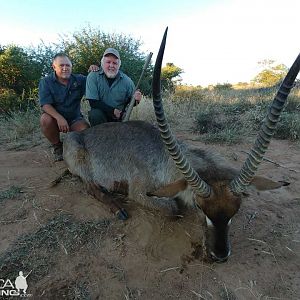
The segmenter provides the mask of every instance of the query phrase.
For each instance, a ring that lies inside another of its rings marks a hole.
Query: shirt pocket
[[[65,93],[60,93],[62,92],[58,93],[60,92],[55,92],[53,95],[53,97],[54,103],[61,104],[64,102],[65,97]]]
[[[77,99],[77,98],[81,99],[84,93],[82,89],[82,86],[78,85],[77,86],[73,86],[69,89],[68,94],[69,97],[73,99]]]
[[[120,104],[122,104],[128,100],[128,92],[126,88],[124,87],[122,87],[117,90],[116,89],[115,96],[115,100]]]

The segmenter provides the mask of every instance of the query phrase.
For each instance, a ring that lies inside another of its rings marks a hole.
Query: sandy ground
[[[277,190],[261,192],[250,190],[249,195],[243,202],[240,211],[233,219],[231,230],[232,254],[227,262],[219,264],[208,261],[203,252],[203,213],[189,212],[181,219],[174,219],[143,208],[134,203],[127,203],[127,209],[132,217],[125,222],[119,221],[107,211],[106,207],[86,193],[81,182],[75,178],[68,177],[55,187],[50,187],[50,182],[60,174],[65,167],[64,162],[54,163],[46,143],[24,151],[2,150],[0,156],[0,182],[2,198],[0,200],[0,270],[1,278],[14,281],[20,270],[26,275],[31,271],[27,278],[28,288],[27,293],[31,294],[31,299],[294,299],[300,299],[300,147],[290,142],[273,140],[266,157],[279,165],[269,162],[263,162],[258,173],[276,180],[290,181],[290,185]],[[241,165],[246,156],[243,151],[249,150],[249,145],[238,145],[230,147],[213,146],[237,166]],[[191,136],[181,135],[187,142],[199,147],[203,145]],[[6,191],[14,191],[11,197],[4,196]]]

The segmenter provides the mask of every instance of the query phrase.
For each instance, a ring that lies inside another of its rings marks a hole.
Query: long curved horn
[[[193,187],[198,194],[204,197],[209,197],[211,190],[210,186],[204,181],[200,178],[198,174],[191,166],[182,152],[175,138],[170,129],[165,117],[162,103],[161,90],[161,68],[167,35],[168,27],[167,27],[164,34],[156,61],[153,74],[152,90],[153,96],[153,103],[158,124],[161,136],[171,156],[175,162],[178,168],[183,174],[188,183]]]
[[[230,186],[232,192],[237,193],[241,193],[252,180],[256,172],[258,167],[261,162],[270,142],[273,135],[282,110],[295,80],[299,72],[300,66],[300,54],[299,54],[286,76],[281,85],[276,95],[268,112],[264,122],[261,127],[254,145],[251,150],[249,155],[244,164],[238,176],[231,181]]]

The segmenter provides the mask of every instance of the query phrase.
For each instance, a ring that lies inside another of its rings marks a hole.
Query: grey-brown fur
[[[175,200],[147,196],[147,195],[171,182],[173,182],[183,177],[176,168],[175,164],[168,154],[162,141],[158,129],[149,123],[141,121],[131,121],[122,123],[106,123],[88,129],[82,132],[72,132],[67,135],[64,142],[64,158],[72,173],[79,176],[87,183],[92,183],[104,187],[110,191],[114,191],[116,183],[124,182],[128,184],[128,197],[133,200],[139,202],[148,207],[166,208],[172,210],[176,209],[176,204]],[[195,169],[199,172],[200,176],[209,183],[217,179],[223,179],[230,180],[238,173],[234,170],[229,168],[219,156],[209,153],[204,150],[192,149],[190,152],[186,145],[182,144],[182,148]],[[179,193],[179,197],[187,206],[194,206],[192,189],[188,187],[186,191]]]

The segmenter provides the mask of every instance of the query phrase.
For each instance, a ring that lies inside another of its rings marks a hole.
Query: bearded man
[[[86,83],[86,98],[89,101],[91,109],[88,115],[91,126],[94,126],[103,123],[120,121],[127,105],[133,96],[137,104],[141,101],[142,95],[140,91],[135,91],[135,86],[133,82],[126,74],[119,70],[121,65],[120,53],[115,48],[107,48],[104,53],[101,60],[101,69],[97,72],[93,72],[89,73]]]

